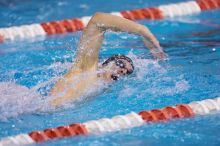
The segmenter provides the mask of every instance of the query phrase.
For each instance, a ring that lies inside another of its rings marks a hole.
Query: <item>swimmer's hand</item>
[[[150,49],[148,50],[150,50],[151,53],[155,59],[162,59],[163,60],[167,58],[169,56],[163,51],[162,47],[158,46],[159,47],[153,47],[153,46],[149,48],[149,43],[148,45],[148,41],[145,39],[143,39],[143,41],[146,47]]]
[[[144,45],[148,48],[149,48],[151,53],[155,59],[165,59],[167,56],[167,54],[165,53],[160,45],[159,41],[156,38],[150,31],[148,28],[143,26],[141,30],[141,33],[144,38],[143,39]]]

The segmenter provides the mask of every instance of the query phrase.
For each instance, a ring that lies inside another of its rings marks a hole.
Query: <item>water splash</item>
[[[79,97],[73,101],[66,103],[61,104],[58,109],[54,107],[51,105],[51,101],[56,97],[54,96],[47,96],[50,91],[52,86],[60,79],[62,75],[58,75],[65,70],[70,68],[72,65],[72,63],[54,63],[54,64],[47,66],[43,66],[41,69],[45,70],[53,68],[58,76],[51,77],[49,80],[38,83],[37,85],[31,88],[28,88],[24,86],[18,84],[14,82],[0,82],[0,121],[3,121],[8,119],[9,118],[19,116],[17,115],[39,112],[43,113],[45,112],[63,109],[64,108],[68,108],[73,107],[80,102],[87,100],[88,97],[94,96],[98,94],[105,88],[109,85],[107,84],[101,80],[99,80],[95,83],[94,83],[92,88],[88,89],[81,97]],[[70,85],[66,88],[72,88],[77,82],[80,77],[76,76],[75,76],[71,79],[73,80],[73,84]],[[92,74],[84,73],[86,74],[82,74],[79,76],[88,76]],[[39,68],[36,70],[40,70]],[[33,70],[29,71],[32,72]]]
[[[14,117],[20,114],[33,112],[34,111],[38,108],[42,98],[40,94],[35,91],[28,88],[24,86],[18,85],[16,83],[12,82],[0,82],[0,120],[7,120],[7,118],[12,117]]]
[[[173,68],[168,65],[169,66],[166,65],[164,66],[159,63],[159,61],[150,59],[143,59],[139,58],[131,52],[130,52],[128,56],[133,60],[135,67],[135,72],[134,76],[129,79],[136,82],[135,84],[128,84],[124,85],[122,90],[120,92],[119,97],[135,96],[136,97],[141,91],[142,95],[145,95],[158,96],[169,95],[173,95],[185,92],[186,91],[190,88],[190,86],[187,80],[185,79],[183,74],[173,75],[172,74]]]

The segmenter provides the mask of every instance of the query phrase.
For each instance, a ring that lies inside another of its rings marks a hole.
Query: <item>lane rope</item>
[[[6,137],[0,140],[0,146],[12,146],[28,145],[36,143],[40,143],[46,141],[61,138],[72,137],[82,135],[103,134],[107,132],[112,132],[121,130],[140,126],[146,123],[150,124],[165,121],[181,118],[187,118],[202,115],[206,115],[211,113],[215,113],[220,111],[220,97],[213,99],[208,99],[200,101],[194,101],[188,104],[180,104],[173,106],[168,106],[160,109],[144,110],[138,113],[132,112],[128,114],[124,115],[118,115],[111,118],[104,118],[96,120],[92,120],[84,123],[76,123],[69,125],[65,126],[61,126],[53,128],[48,128],[44,130],[38,131],[33,131],[29,133]]]
[[[40,36],[43,37],[50,35],[61,34],[67,33],[74,32],[81,30],[87,25],[92,16],[84,16],[86,17],[69,19],[64,20],[48,22],[43,22],[39,24],[24,25],[5,28],[0,28],[0,43],[3,43],[5,41],[14,41],[22,39],[27,39]],[[165,19],[165,18],[188,15],[199,13],[202,11],[210,10],[220,8],[220,1],[218,0],[196,0],[198,1],[179,2],[181,3],[163,5],[156,7],[145,8],[130,10],[119,12],[112,12],[109,14],[115,15],[126,18],[127,19],[134,20],[151,19],[149,20]]]

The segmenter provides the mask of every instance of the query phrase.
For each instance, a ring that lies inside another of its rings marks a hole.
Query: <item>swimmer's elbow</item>
[[[96,24],[97,23],[101,20],[105,18],[105,14],[106,15],[108,14],[101,12],[96,12],[92,17],[90,21],[91,22]]]
[[[100,12],[96,12],[96,14],[95,12],[93,16],[96,17],[100,17],[104,15],[106,15],[106,13]]]

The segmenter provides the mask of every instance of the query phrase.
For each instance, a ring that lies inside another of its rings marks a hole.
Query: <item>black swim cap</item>
[[[132,68],[132,70],[129,74],[133,72],[134,68],[133,61],[128,57],[124,55],[114,55],[112,56],[102,63],[103,68],[105,66],[106,66],[111,62],[119,59],[123,59],[127,61],[131,64]]]

